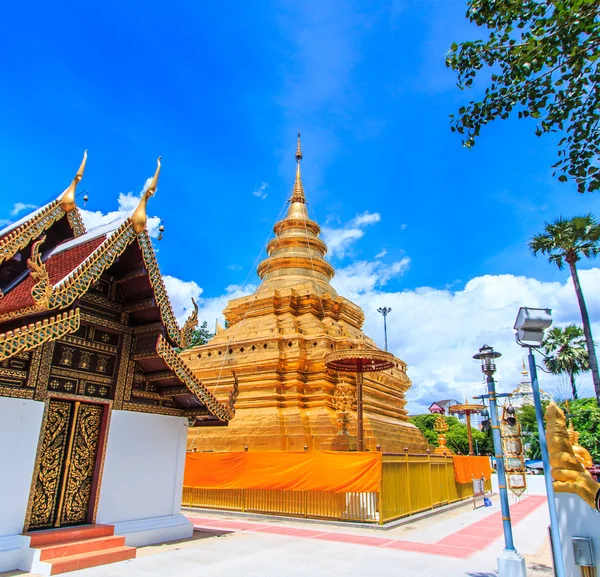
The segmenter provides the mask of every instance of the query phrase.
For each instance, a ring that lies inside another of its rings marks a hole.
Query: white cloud
[[[406,224],[401,224],[400,230],[403,231],[407,229],[408,225]]]
[[[389,264],[384,263],[378,260],[370,262],[368,261],[357,261],[346,267],[341,268],[336,271],[336,275],[332,281],[332,285],[340,292],[349,298],[354,298],[357,294],[367,293],[385,285],[391,279],[395,277],[400,276],[405,272],[410,264],[410,259],[406,257],[399,261]]]
[[[11,216],[15,216],[24,211],[30,209],[35,209],[37,205],[26,203],[18,202],[13,205],[11,212],[10,211]]]
[[[265,191],[269,187],[269,183],[267,182],[262,182],[260,186],[257,190],[256,190],[251,193],[262,200],[266,199],[268,195]]]
[[[118,199],[118,209],[104,214],[100,211],[91,211],[83,208],[79,208],[83,220],[87,230],[90,230],[98,226],[110,223],[118,219],[122,219],[128,216],[138,205],[143,192],[136,195],[132,192],[124,193],[120,192]],[[148,217],[147,226],[147,230],[152,238],[158,237],[160,221],[160,217]],[[147,179],[143,191],[147,188],[151,179]]]
[[[234,271],[238,271],[242,270],[243,267],[240,265],[235,264],[233,265],[229,265],[228,264],[227,269]]]
[[[363,214],[358,214],[352,219],[341,227],[337,228],[324,226],[322,229],[322,238],[327,245],[330,257],[344,258],[349,252],[350,247],[359,239],[364,236],[364,227],[378,222],[382,219],[379,213],[370,213],[366,210]]]
[[[521,363],[525,352],[515,343],[513,326],[519,306],[546,307],[552,308],[556,326],[572,322],[582,324],[570,277],[563,282],[542,282],[532,278],[509,275],[486,275],[472,279],[459,290],[444,290],[425,287],[398,292],[376,291],[377,283],[384,284],[373,263],[356,263],[341,270],[342,275],[352,273],[344,280],[352,300],[362,307],[366,315],[365,332],[383,345],[383,325],[376,308],[383,306],[391,307],[392,311],[388,317],[388,339],[390,351],[408,363],[408,374],[414,384],[408,394],[410,412],[424,412],[431,402],[443,398],[458,398],[483,393],[482,377],[478,363],[471,358],[482,345],[489,344],[504,355],[498,361],[498,389],[507,392],[513,390],[520,379]],[[595,289],[600,283],[600,268],[581,271],[580,275],[592,320],[600,318],[600,294]],[[560,387],[560,379],[540,372],[540,386],[551,391]],[[579,378],[584,394],[591,395],[591,379],[586,375]],[[595,335],[600,334],[600,322],[594,324]]]
[[[378,259],[382,258],[387,255],[387,251],[388,250],[384,249],[381,251],[376,255],[375,256],[376,259]]]

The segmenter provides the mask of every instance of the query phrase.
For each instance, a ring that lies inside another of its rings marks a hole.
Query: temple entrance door
[[[33,485],[28,530],[44,529],[88,523],[91,519],[90,510],[98,465],[98,454],[104,417],[105,405],[58,399],[51,399],[48,406],[46,423],[38,456],[37,476]]]

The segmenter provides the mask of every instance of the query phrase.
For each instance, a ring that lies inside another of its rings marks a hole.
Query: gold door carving
[[[60,525],[68,525],[87,522],[89,506],[94,480],[94,475],[97,458],[103,412],[102,405],[80,404],[73,430],[72,446],[65,478],[64,501],[61,510]]]
[[[46,427],[39,459],[39,471],[33,491],[32,507],[29,528],[34,529],[46,528],[54,526],[58,505],[60,488],[70,433],[70,428],[72,413],[74,409],[74,403],[66,401],[59,401],[51,400],[49,406]]]
[[[84,523],[88,522],[88,515],[94,482],[103,416],[104,406],[98,405],[52,399],[49,403],[47,421],[39,458],[39,469],[33,492],[29,529],[39,529]]]

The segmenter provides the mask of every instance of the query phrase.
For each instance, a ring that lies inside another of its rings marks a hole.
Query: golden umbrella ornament
[[[360,345],[356,348],[345,349],[333,352],[327,355],[325,361],[326,367],[331,370],[344,373],[354,373],[356,377],[357,413],[357,451],[364,451],[363,418],[363,373],[368,372],[377,372],[386,370],[392,368],[396,364],[394,356],[390,353],[382,351],[378,349],[370,349]]]
[[[480,413],[485,407],[480,404],[468,403],[466,399],[464,404],[460,404],[454,405],[449,408],[449,412],[452,414],[464,414],[466,417],[466,422],[468,438],[469,455],[474,455],[473,446],[471,424],[471,415]]]

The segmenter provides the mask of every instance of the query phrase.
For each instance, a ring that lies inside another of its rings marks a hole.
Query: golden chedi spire
[[[301,177],[300,162],[303,157],[299,132],[296,153],[296,176],[286,216],[274,225],[275,238],[271,240],[267,246],[268,257],[258,267],[257,272],[262,281],[260,290],[291,288],[308,282],[320,294],[329,293],[337,297],[336,291],[329,284],[335,273],[330,264],[323,259],[328,249],[324,242],[318,238],[320,231],[319,225],[308,217],[306,200]]]
[[[71,183],[60,196],[60,204],[63,210],[68,213],[75,209],[75,195],[76,189],[83,176],[87,160],[87,150],[85,150],[81,164],[72,182]]]
[[[131,217],[134,229],[137,234],[141,233],[146,228],[147,218],[146,208],[148,199],[155,193],[161,168],[161,157],[159,156],[157,160],[157,167],[154,175],[147,189],[142,195],[140,202]]]

